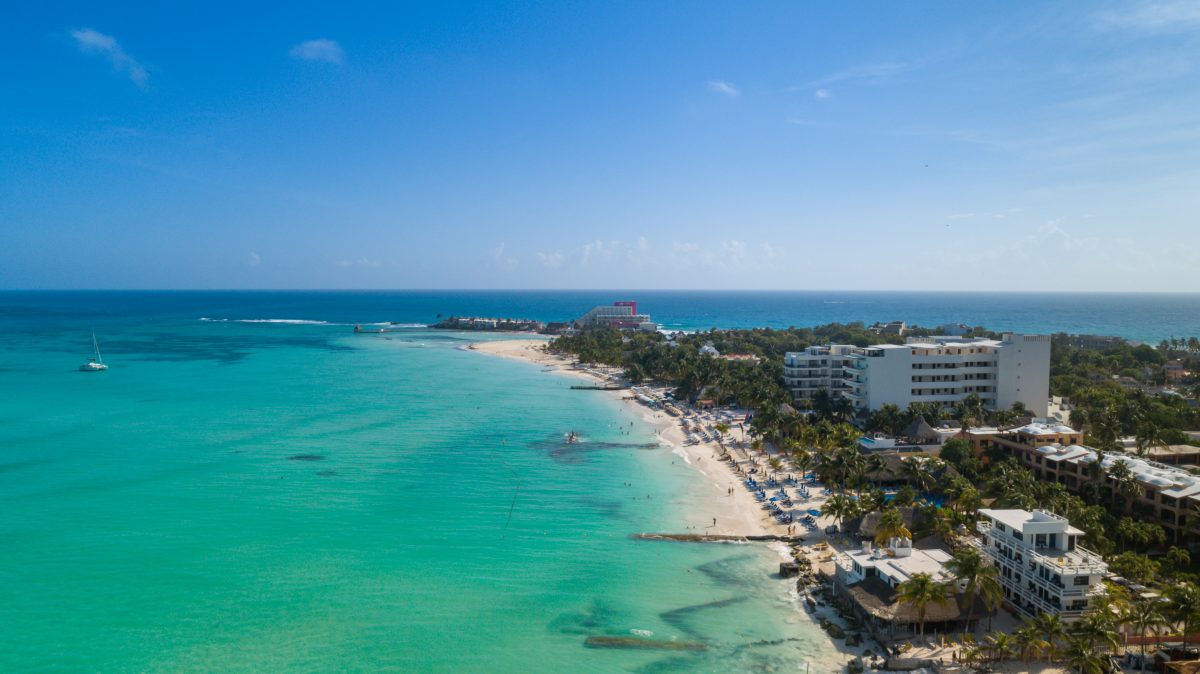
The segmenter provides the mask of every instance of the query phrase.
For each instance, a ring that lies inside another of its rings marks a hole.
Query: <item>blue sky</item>
[[[1060,3],[567,3],[289,4],[285,10],[238,5],[80,2],[8,7],[0,37],[0,288],[665,288],[1114,290],[1200,291],[1200,2]]]

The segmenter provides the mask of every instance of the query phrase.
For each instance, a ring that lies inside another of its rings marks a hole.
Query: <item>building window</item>
[[[1088,576],[1076,576],[1073,582],[1075,586],[1085,586],[1089,585],[1090,577]]]

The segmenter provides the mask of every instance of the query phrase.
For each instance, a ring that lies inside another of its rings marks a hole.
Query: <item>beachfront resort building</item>
[[[1105,493],[1118,494],[1118,479],[1135,479],[1141,488],[1132,505],[1166,530],[1169,540],[1176,543],[1193,542],[1200,536],[1200,520],[1194,514],[1200,510],[1200,477],[1182,468],[1123,453],[1102,453],[1083,445],[1083,434],[1061,424],[1031,423],[1016,429],[976,437],[973,428],[966,437],[982,449],[990,447],[1013,456],[1040,479],[1062,483],[1068,489],[1077,493],[1102,480]],[[1123,463],[1126,470],[1117,470],[1118,463]]]
[[[638,314],[636,301],[618,301],[610,305],[600,305],[589,311],[574,322],[576,328],[610,327],[625,330],[642,330],[653,331],[658,329],[658,325],[652,321],[649,314]]]
[[[916,610],[911,604],[897,600],[898,586],[920,572],[927,574],[940,583],[954,584],[956,592],[961,590],[955,578],[944,566],[952,557],[943,549],[916,549],[909,538],[891,538],[887,546],[877,547],[870,541],[864,541],[860,549],[837,553],[835,558],[834,589],[849,600],[874,636],[885,641],[908,637],[917,632],[920,619]],[[943,604],[934,602],[926,606],[925,628],[947,631],[960,621],[982,617],[985,613],[979,601],[965,610],[957,599],[952,598]]]
[[[1066,519],[1041,510],[1030,511],[1015,509],[981,509],[978,513],[982,519],[976,525],[982,537],[974,541],[975,545],[997,565],[1005,599],[1021,613],[1032,616],[1042,613],[1058,614],[1063,621],[1074,621],[1094,608],[1097,597],[1104,593],[1103,578],[1108,568],[1099,555],[1078,545],[1085,532],[1071,526]]]
[[[934,402],[949,407],[972,394],[978,395],[988,409],[1006,409],[1020,401],[1033,416],[1044,417],[1048,411],[1049,389],[1050,337],[1043,335],[1019,335],[1009,333],[998,340],[949,336],[909,338],[905,345],[885,344],[863,347],[848,345],[813,346],[804,351],[787,353],[784,362],[784,378],[795,402],[808,406],[818,390],[825,389],[834,397],[847,399],[859,410],[874,410],[889,402],[903,409],[916,402]]]

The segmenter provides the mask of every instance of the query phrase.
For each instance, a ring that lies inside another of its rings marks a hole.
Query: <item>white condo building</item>
[[[1077,542],[1084,534],[1065,519],[1044,511],[1031,511],[1012,509],[982,509],[978,511],[981,519],[977,525],[982,537],[974,543],[998,566],[1005,599],[1024,614],[1056,613],[1065,621],[1075,620],[1093,608],[1095,598],[1105,592],[1101,580],[1107,572],[1107,566],[1099,555],[1079,546]]]
[[[874,410],[889,402],[903,409],[913,402],[935,402],[950,406],[974,393],[991,409],[1005,409],[1020,401],[1034,416],[1045,417],[1048,411],[1050,349],[1050,336],[1005,334],[1000,340],[947,336],[911,338],[904,345],[886,344],[864,347],[848,345],[813,346],[805,351],[786,353],[784,364],[785,383],[797,402],[808,403],[817,391],[824,388],[832,395],[850,400],[856,409]]]

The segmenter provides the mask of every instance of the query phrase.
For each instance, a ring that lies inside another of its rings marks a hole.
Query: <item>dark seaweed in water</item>
[[[548,625],[549,631],[567,634],[589,634],[610,629],[614,623],[615,611],[608,605],[598,600],[594,600],[584,611],[564,613],[553,619]]]
[[[295,461],[320,461],[325,459],[325,456],[316,454],[299,454],[288,457],[288,460]]]
[[[638,449],[643,450],[650,450],[659,448],[658,444],[653,442],[643,443],[609,442],[589,441],[584,438],[568,444],[564,436],[558,436],[553,439],[535,441],[527,445],[531,448],[548,451],[550,457],[556,461],[571,464],[580,463],[585,459],[586,454],[597,451]]]
[[[625,517],[625,502],[611,499],[606,499],[590,496],[586,496],[579,499],[579,501],[582,505],[595,511],[607,518],[619,519]]]
[[[329,469],[318,471],[317,475],[325,477],[337,475],[336,471]]]
[[[702,639],[703,635],[689,623],[691,617],[698,613],[707,611],[720,609],[746,601],[746,597],[734,597],[726,599],[688,606],[661,613],[660,618],[666,623],[676,628],[691,638]]]
[[[751,584],[744,571],[745,560],[750,558],[746,555],[734,555],[700,565],[695,569],[722,585],[731,586],[743,586]]]

